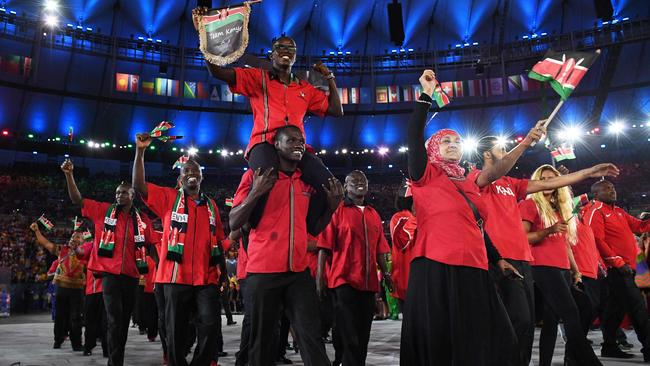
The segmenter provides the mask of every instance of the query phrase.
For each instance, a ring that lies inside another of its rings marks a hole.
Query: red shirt
[[[570,265],[567,250],[567,242],[564,234],[555,233],[545,237],[544,239],[532,245],[532,254],[534,259],[531,263],[532,266],[548,266],[563,269],[569,269]],[[528,199],[520,202],[519,206],[522,220],[531,223],[531,233],[545,229],[534,200]]]
[[[308,267],[307,246],[307,232],[306,219],[310,198],[315,191],[308,185],[301,180],[301,170],[297,170],[290,176],[280,171],[278,179],[271,190],[260,221],[256,227],[249,232],[249,243],[247,249],[248,259],[246,273],[269,273],[302,272]],[[243,176],[233,201],[233,207],[237,206],[245,200],[252,186],[253,170],[248,170]]]
[[[220,272],[218,266],[209,266],[211,250],[210,224],[209,219],[210,215],[207,203],[203,202],[199,204],[192,198],[186,196],[188,219],[182,263],[166,259],[168,241],[170,237],[170,230],[171,214],[178,192],[175,188],[161,187],[151,183],[147,183],[148,193],[146,203],[151,210],[163,220],[163,233],[159,256],[159,263],[155,279],[155,283],[168,283],[200,286],[219,283],[218,279]],[[224,237],[223,230],[217,208],[213,201],[216,213],[216,220],[217,240],[221,241]]]
[[[466,179],[462,181],[452,180],[447,176],[443,170],[431,164],[427,164],[423,177],[413,182],[412,189],[415,209],[418,219],[418,230],[412,258],[423,257],[449,265],[466,266],[487,270],[488,266],[487,255],[482,233],[478,227],[472,210],[457,188],[461,189],[475,205],[483,219],[487,219],[487,210],[481,199],[478,187],[474,181]]]
[[[392,263],[392,276],[395,292],[391,294],[398,299],[405,300],[412,253],[412,248],[416,237],[417,219],[409,210],[403,210],[394,214],[390,223],[390,228],[392,247],[391,253]]]
[[[238,280],[245,280],[247,276],[247,265],[248,257],[245,250],[241,244],[238,251],[237,272],[236,276]]]
[[[249,98],[253,114],[254,122],[249,144],[246,150],[246,157],[252,147],[260,143],[267,142],[272,144],[276,129],[289,124],[297,126],[304,133],[304,116],[308,112],[321,116],[325,115],[329,107],[328,100],[325,93],[315,88],[307,82],[294,78],[290,84],[286,85],[271,75],[269,71],[256,68],[234,68],[236,79],[235,85],[230,85],[230,90],[234,93],[241,94]]]
[[[598,249],[607,266],[617,268],[627,264],[632,268],[636,270],[636,257],[638,249],[636,240],[633,234],[638,234],[650,231],[650,220],[642,221],[630,215],[622,209],[616,206],[605,204],[599,201],[593,201],[585,207],[584,216],[587,223],[592,228],[596,243]]]
[[[117,222],[115,226],[115,243],[112,257],[103,257],[98,255],[97,251],[104,227],[104,221],[107,211],[111,205],[110,203],[100,202],[89,199],[83,199],[82,215],[93,221],[95,232],[95,248],[92,252],[89,262],[89,267],[92,271],[118,275],[123,274],[133,278],[139,278],[139,273],[137,269],[135,257],[136,245],[134,239],[134,229],[133,218],[131,214],[118,209],[116,215]],[[146,225],[144,232],[146,244],[152,243],[152,225],[150,220],[142,211],[140,215],[144,224]]]
[[[572,247],[574,258],[581,274],[585,277],[596,279],[598,278],[598,265],[600,257],[597,248],[593,232],[590,227],[582,222],[582,220],[577,220],[577,241],[576,245]]]
[[[377,278],[377,254],[384,254],[391,251],[383,233],[381,218],[375,209],[370,206],[364,206],[363,210],[347,200],[338,207],[333,215],[331,221],[321,234],[321,238],[318,242],[319,248],[330,250],[331,254],[329,259],[328,278],[328,288],[334,288],[344,285],[349,285],[357,290],[379,292],[379,282]]]
[[[86,270],[86,279],[85,294],[89,295],[102,292],[102,279],[95,277],[93,272],[88,267]],[[78,258],[82,260],[87,262],[91,258],[91,254],[94,249],[94,242],[85,242],[82,246],[83,255]]]
[[[525,200],[527,194],[528,180],[517,179],[509,177],[502,177],[481,189],[481,196],[487,208],[489,219],[485,219],[485,230],[502,257],[508,259],[531,262],[533,258],[526,234],[521,221],[521,217],[517,201]],[[476,181],[481,171],[476,170],[469,174],[468,179]]]

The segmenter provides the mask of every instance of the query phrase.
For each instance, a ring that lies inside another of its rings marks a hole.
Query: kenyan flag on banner
[[[560,96],[562,100],[566,100],[577,86],[588,70],[600,54],[600,50],[593,52],[557,52],[549,49],[543,59],[536,64],[528,74],[529,78],[538,80],[544,82],[549,82],[551,86]]]
[[[206,15],[198,17],[198,24],[194,24],[199,33],[200,45],[200,49],[208,62],[221,66],[232,63],[239,59],[244,53],[249,41],[248,25],[250,12],[250,6],[247,1],[243,4],[230,8],[210,9]]]

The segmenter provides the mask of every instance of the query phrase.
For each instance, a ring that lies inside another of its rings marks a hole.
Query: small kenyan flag
[[[234,202],[233,198],[226,198],[225,201],[225,205],[229,207],[233,207],[233,202]]]
[[[87,230],[83,232],[83,239],[87,241],[88,240],[92,238],[92,235],[90,231],[88,230]]]
[[[572,146],[560,146],[556,147],[551,150],[551,154],[553,158],[557,162],[559,162],[565,160],[569,160],[576,159],[576,157],[574,153],[574,150]]]
[[[188,156],[182,155],[184,156],[179,157],[175,163],[174,164],[172,168],[174,170],[177,168],[182,169],[183,165],[189,160],[189,156]]]
[[[79,218],[76,215],[73,221],[73,230],[77,230],[81,227],[82,223],[82,221],[77,219]]]
[[[442,108],[451,102],[450,98],[446,92],[441,88],[440,84],[439,84],[434,88],[433,95],[434,99],[436,102],[439,108]]]
[[[48,231],[52,230],[52,229],[54,226],[54,224],[45,217],[43,213],[38,219],[37,221]]]
[[[600,50],[593,52],[557,52],[549,49],[543,59],[536,64],[528,74],[529,78],[538,80],[544,82],[550,82],[551,87],[559,94],[562,100],[566,100],[575,89],[588,70],[593,64],[600,54]]]

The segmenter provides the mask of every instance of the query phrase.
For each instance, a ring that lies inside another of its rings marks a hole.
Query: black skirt
[[[400,364],[406,366],[444,365],[463,366],[486,366],[515,364],[517,357],[517,345],[516,336],[505,309],[496,291],[495,285],[486,270],[470,267],[448,265],[421,257],[412,261],[403,316],[400,357]]]

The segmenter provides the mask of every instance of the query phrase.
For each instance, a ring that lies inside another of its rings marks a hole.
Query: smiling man
[[[310,113],[321,117],[326,115],[337,117],[343,116],[343,110],[335,81],[334,74],[320,61],[313,66],[313,70],[323,75],[328,81],[328,95],[317,89],[307,82],[298,78],[292,71],[292,67],[296,60],[297,48],[295,41],[291,37],[282,36],[273,42],[270,58],[272,65],[271,71],[258,68],[226,68],[206,62],[212,76],[227,83],[232,92],[248,97],[253,113],[253,128],[245,155],[252,170],[274,168],[272,175],[277,174],[278,160],[273,141],[277,129],[287,125],[297,126],[304,137],[304,119],[306,114]],[[314,236],[318,235],[324,226],[319,225],[319,220],[326,209],[326,194],[320,187],[327,184],[332,175],[319,158],[307,151],[299,164],[303,181],[315,188],[316,192],[310,201],[307,219],[307,228],[309,233]],[[248,218],[252,227],[257,226],[268,197],[264,196],[257,200],[258,209]],[[194,16],[206,14],[208,8],[198,8],[194,10]]]
[[[320,249],[317,274],[317,287],[320,294],[326,286],[333,290],[335,315],[334,344],[338,352],[342,353],[342,360],[335,360],[335,364],[352,365],[365,365],[367,350],[375,307],[375,295],[380,289],[376,271],[378,265],[389,290],[393,293],[393,286],[386,262],[386,254],[391,252],[384,235],[381,218],[375,209],[366,203],[366,196],[368,192],[368,180],[363,172],[356,170],[348,174],[345,180],[345,201],[335,212],[330,223],[323,232],[317,245]],[[326,260],[330,261],[327,267],[327,284],[322,283]]]
[[[197,336],[197,346],[193,354],[192,366],[206,366],[217,359],[213,359],[218,334],[221,330],[219,283],[220,271],[219,264],[223,263],[221,241],[224,237],[219,214],[215,202],[201,191],[202,174],[199,164],[191,159],[183,165],[176,188],[161,187],[145,181],[144,152],[153,139],[147,133],[136,136],[136,152],[133,169],[133,185],[148,206],[163,222],[163,231],[157,272],[155,282],[163,286],[165,302],[165,328],[167,336],[169,365],[186,366],[186,332],[193,310]]]
[[[305,150],[304,138],[299,128],[291,125],[278,130],[274,140],[279,160],[279,171],[276,178],[270,168],[263,172],[259,169],[246,171],[237,190],[229,220],[231,230],[238,230],[248,221],[261,196],[268,195],[268,200],[258,226],[250,230],[246,252],[248,256],[246,267],[246,296],[250,303],[250,316],[251,320],[249,362],[250,366],[267,366],[276,356],[275,343],[270,341],[278,324],[281,309],[284,308],[297,337],[302,358],[306,365],[330,366],[320,334],[320,320],[318,316],[318,301],[315,286],[308,267],[307,243],[308,239],[306,223],[307,209],[314,190],[301,180],[301,171],[298,167]],[[327,208],[320,222],[328,222],[342,199],[343,189],[340,183],[333,178],[322,188],[327,194]]]

